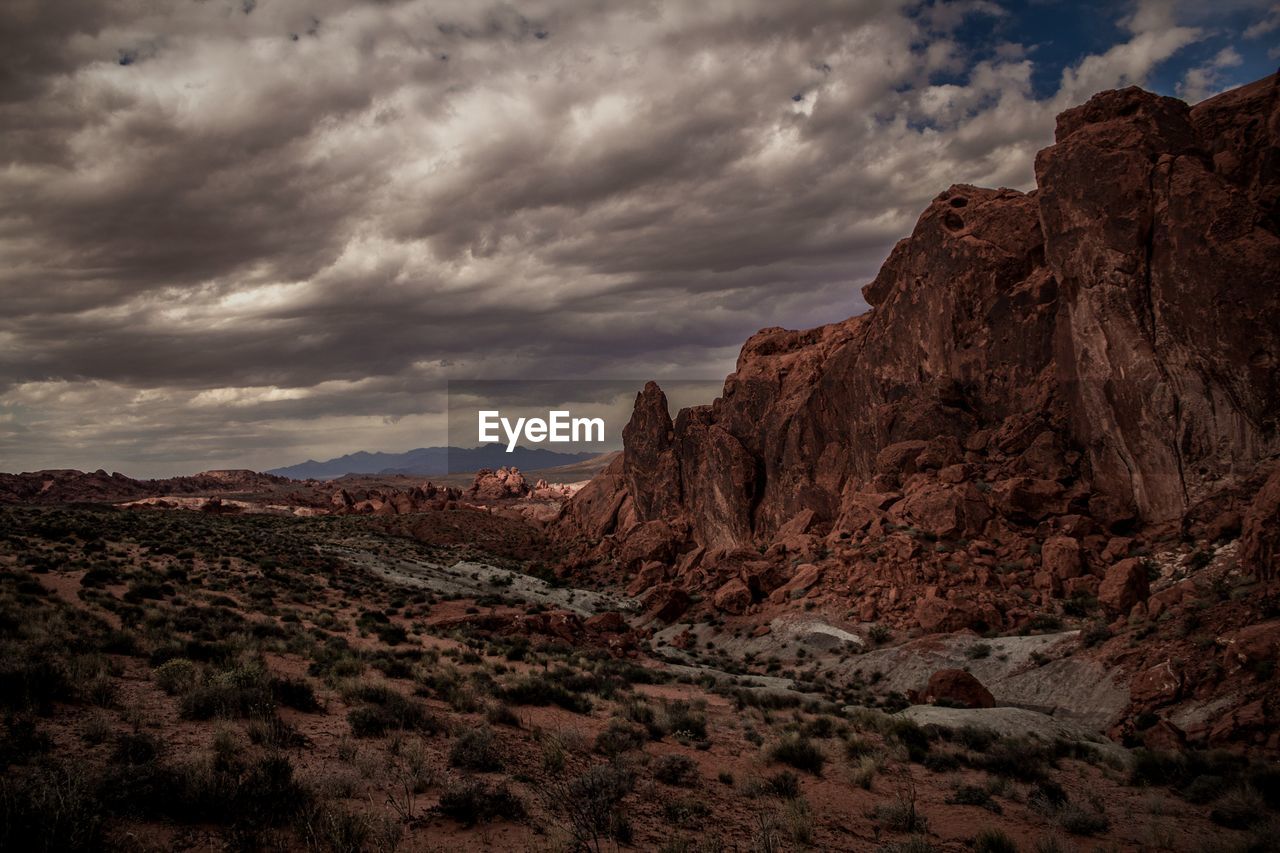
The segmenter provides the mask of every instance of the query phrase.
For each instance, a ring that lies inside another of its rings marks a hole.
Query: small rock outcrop
[[[457,488],[441,487],[429,482],[421,486],[416,486],[406,489],[338,489],[332,495],[330,501],[330,512],[337,514],[405,515],[443,509],[448,502],[457,500],[461,495]]]
[[[947,704],[968,708],[995,708],[995,699],[989,690],[974,676],[966,670],[958,669],[944,669],[937,671],[930,677],[922,698],[923,703]]]
[[[517,467],[501,467],[496,470],[482,469],[477,472],[473,483],[465,493],[467,498],[475,500],[500,500],[526,497],[533,489]]]

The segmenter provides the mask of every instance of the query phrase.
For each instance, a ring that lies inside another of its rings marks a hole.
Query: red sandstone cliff
[[[872,309],[862,316],[806,331],[766,328],[749,339],[715,403],[668,415],[665,397],[653,382],[638,396],[621,457],[566,505],[558,527],[585,565],[606,561],[643,580],[636,588],[706,589],[730,613],[760,604],[795,579],[800,564],[817,566],[813,586],[844,595],[868,617],[902,619],[930,630],[1017,625],[1034,609],[1073,594],[1101,596],[1112,614],[1126,613],[1145,592],[1112,572],[1129,555],[1124,534],[1164,525],[1202,531],[1211,514],[1244,516],[1241,566],[1263,576],[1275,573],[1279,479],[1260,489],[1280,451],[1280,157],[1280,82],[1275,75],[1193,107],[1134,88],[1106,92],[1059,116],[1055,144],[1039,153],[1033,193],[954,186],[937,197],[863,292]]]
[[[1008,631],[1052,623],[1107,625],[1115,639],[1087,652],[1129,677],[1131,705],[1117,734],[1136,737],[1135,720],[1161,719],[1159,730],[1205,742],[1247,742],[1279,749],[1280,689],[1269,675],[1280,631],[1280,369],[1280,77],[1273,76],[1191,107],[1135,88],[1102,93],[1059,117],[1055,143],[1038,154],[1033,193],[954,186],[937,197],[863,292],[870,312],[806,332],[767,328],[747,340],[718,400],[669,416],[665,395],[652,382],[638,395],[621,456],[564,507],[557,530],[576,555],[567,568],[619,573],[653,618],[670,622],[694,606],[762,622],[797,599],[847,623],[877,621],[916,632]]]

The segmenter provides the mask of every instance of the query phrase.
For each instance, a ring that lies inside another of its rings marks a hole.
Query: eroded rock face
[[[1103,93],[1060,117],[1056,142],[1036,158],[1037,191],[1029,193],[955,185],[935,198],[863,292],[870,312],[805,331],[766,328],[747,340],[718,400],[670,415],[662,391],[651,383],[639,394],[620,458],[566,504],[557,527],[583,568],[618,572],[656,623],[706,609],[748,624],[801,608],[918,633],[1008,631],[1087,607],[1121,633],[1127,623],[1179,614],[1202,595],[1195,579],[1149,581],[1166,563],[1147,560],[1155,533],[1198,546],[1269,582],[1280,576],[1280,164],[1280,89],[1275,76],[1192,107],[1135,89]],[[1210,723],[1174,719],[1217,687],[1203,668],[1178,669],[1177,643],[1162,639],[1159,649],[1126,652],[1135,712],[1169,713],[1168,739],[1264,741],[1275,696],[1249,682]],[[1240,659],[1274,647],[1241,630],[1261,616],[1227,618],[1222,670],[1242,684],[1254,670]]]
[[[1241,565],[1266,580],[1280,576],[1280,466],[1278,464],[1249,506],[1242,523]]]
[[[1047,267],[1061,286],[1056,361],[1059,383],[1071,417],[1071,434],[1090,457],[1095,490],[1131,499],[1144,520],[1176,519],[1195,501],[1277,450],[1276,419],[1280,403],[1280,375],[1277,371],[1280,245],[1274,222],[1275,168],[1268,176],[1258,163],[1263,146],[1275,144],[1279,105],[1274,77],[1190,109],[1179,101],[1154,96],[1135,88],[1103,93],[1058,118],[1057,144],[1039,153],[1036,168]],[[1246,113],[1264,130],[1252,137],[1223,135],[1222,126],[1242,124]]]
[[[1056,142],[1038,155],[1036,193],[954,186],[936,198],[863,292],[871,312],[805,332],[768,328],[748,339],[719,399],[670,417],[662,391],[651,382],[637,398],[620,466],[601,474],[564,514],[579,531],[609,536],[635,524],[664,520],[677,538],[676,552],[703,547],[709,556],[788,538],[794,552],[802,536],[881,535],[885,524],[907,525],[937,539],[978,539],[991,530],[1050,525],[1072,514],[1102,532],[1179,518],[1192,504],[1280,452],[1276,421],[1280,405],[1280,250],[1274,146],[1280,132],[1276,77],[1191,107],[1133,88],[1100,94],[1059,117]],[[1060,587],[1097,556],[1095,543],[1080,543],[1079,553],[1058,541],[1045,565]],[[804,513],[806,533],[781,532]]]

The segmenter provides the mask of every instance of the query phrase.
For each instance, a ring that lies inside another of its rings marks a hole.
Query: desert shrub
[[[630,825],[622,808],[623,799],[632,789],[634,781],[630,774],[619,768],[606,765],[594,765],[583,773],[566,781],[554,783],[547,788],[545,793],[549,809],[562,818],[576,845],[591,850],[599,850],[606,839],[624,840],[630,836]]]
[[[162,745],[158,738],[149,733],[141,732],[128,732],[117,735],[110,761],[115,764],[142,765],[155,761],[160,755],[162,751]]]
[[[110,567],[96,566],[86,571],[80,581],[81,586],[86,587],[99,587],[117,582],[118,578],[117,572]]]
[[[35,719],[25,716],[9,716],[4,723],[4,727],[0,734],[0,771],[7,770],[10,766],[26,764],[34,758],[52,751],[54,743],[51,737],[41,729]],[[109,731],[102,739],[109,738]]]
[[[216,717],[243,718],[272,706],[270,697],[266,690],[259,686],[242,686],[226,682],[197,685],[182,695],[179,705],[180,714],[184,719],[197,720],[207,720]]]
[[[76,697],[76,693],[62,664],[45,655],[28,653],[24,655],[0,654],[0,708],[16,711],[29,711],[45,716],[51,713],[54,702],[72,702]]]
[[[526,812],[523,802],[504,783],[494,786],[478,779],[467,779],[448,785],[442,793],[437,808],[442,815],[467,826],[498,819],[519,820]]]
[[[974,752],[985,753],[997,739],[997,735],[990,730],[970,725],[966,725],[952,732],[951,740]]]
[[[310,682],[302,678],[275,677],[270,680],[270,692],[278,703],[283,706],[304,712],[313,712],[321,710],[321,705]]]
[[[674,700],[665,703],[661,717],[661,725],[665,732],[676,737],[683,736],[693,740],[705,740],[707,736],[706,725],[706,716],[704,712],[684,700]]]
[[[486,709],[486,718],[489,723],[496,725],[504,725],[519,728],[521,724],[518,717],[509,706],[502,702],[491,702]]]
[[[1249,786],[1259,794],[1269,809],[1280,810],[1280,765],[1260,765],[1251,769],[1247,775]]]
[[[421,702],[405,696],[392,688],[381,685],[359,685],[351,690],[349,694],[353,699],[362,700],[366,703],[348,711],[348,722],[354,735],[361,738],[380,737],[393,730],[403,730],[436,733],[444,729],[443,723]]]
[[[1094,622],[1082,629],[1081,634],[1081,641],[1087,647],[1092,647],[1100,645],[1112,637],[1112,633],[1108,625],[1102,622]]]
[[[653,773],[655,779],[666,784],[676,786],[689,786],[696,780],[696,763],[686,756],[677,754],[668,754],[660,757],[654,762]]]
[[[632,696],[623,701],[620,706],[621,717],[644,727],[650,738],[656,740],[661,738],[665,733],[653,705],[639,696]]]
[[[300,748],[306,745],[309,741],[298,729],[285,721],[273,710],[252,718],[247,727],[247,733],[252,743],[276,749]]]
[[[1096,597],[1078,591],[1063,602],[1063,610],[1066,615],[1079,618],[1084,617],[1098,609],[1098,602]],[[1092,645],[1086,637],[1082,637],[1088,645]]]
[[[985,788],[976,785],[960,784],[946,800],[948,804],[972,805],[982,807],[997,814],[1002,813],[1002,808],[992,797],[990,792]]]
[[[815,823],[811,809],[807,801],[802,798],[795,798],[787,801],[784,805],[782,816],[783,823],[792,840],[802,848],[807,848],[813,845],[815,830]]]
[[[149,662],[156,668],[172,659],[185,658],[194,662],[222,666],[230,665],[235,659],[238,653],[237,647],[229,641],[200,639],[195,639],[182,643],[170,643],[154,649],[149,656]],[[199,626],[192,626],[187,630],[198,631]],[[184,630],[179,619],[178,630]],[[216,609],[207,607],[206,611]]]
[[[28,773],[6,773],[0,777],[0,850],[55,852],[95,851],[102,849],[103,809],[90,782],[81,769],[59,764],[40,768]]]
[[[1073,803],[1066,803],[1058,814],[1058,823],[1065,830],[1073,835],[1090,836],[1105,833],[1110,827],[1110,823],[1106,813],[1099,808],[1089,808]]]
[[[1234,788],[1219,799],[1210,811],[1209,817],[1215,824],[1232,829],[1246,829],[1263,820],[1266,815],[1266,804],[1260,794],[1251,787],[1246,785]]]
[[[1045,778],[1034,783],[1027,795],[1027,802],[1032,810],[1044,815],[1053,815],[1069,802],[1068,795],[1061,785],[1051,779]]]
[[[374,706],[361,706],[350,710],[347,715],[348,723],[354,736],[360,738],[371,738],[384,736],[392,726],[392,721],[382,708]]]
[[[879,748],[871,741],[865,738],[854,735],[850,735],[844,742],[846,758],[852,761],[856,761],[866,756],[875,754]]]
[[[453,743],[450,750],[449,762],[451,766],[482,772],[502,770],[503,762],[492,730],[484,727],[465,730]]]
[[[930,748],[930,735],[925,729],[910,719],[901,717],[890,717],[886,736],[903,745],[906,749],[910,760],[916,762],[922,761]]]
[[[408,639],[406,629],[399,625],[390,624],[378,626],[375,631],[380,641],[387,645],[393,646],[405,643]]]
[[[965,653],[966,657],[973,660],[985,659],[990,656],[991,650],[991,646],[987,643],[979,642],[973,644],[966,648]]]
[[[1028,633],[1032,631],[1056,631],[1061,629],[1062,625],[1061,619],[1055,615],[1051,614],[1037,614],[1030,619],[1023,629],[1021,633]]]
[[[850,775],[850,782],[864,790],[870,790],[876,776],[882,768],[881,759],[872,755],[863,755],[857,762]]]
[[[402,832],[399,822],[389,818],[379,820],[368,815],[331,805],[322,805],[307,811],[298,821],[300,835],[309,850],[343,853],[357,853],[366,849],[383,850],[394,850],[398,845]]]
[[[950,772],[959,768],[961,764],[961,756],[954,752],[933,750],[924,756],[921,763],[927,769],[933,772],[940,773]]]
[[[1004,831],[989,828],[978,833],[973,842],[973,853],[1018,853],[1017,844]]]
[[[782,738],[769,750],[770,760],[787,764],[798,769],[820,776],[826,759],[820,747],[801,735],[793,735]]]
[[[157,684],[167,695],[176,695],[189,691],[195,687],[199,679],[200,673],[196,664],[187,658],[172,658],[154,669],[153,676]]]
[[[891,639],[892,635],[891,629],[884,625],[877,623],[870,626],[868,630],[868,638],[876,645],[881,645]]]
[[[609,757],[615,757],[625,752],[639,749],[643,747],[647,739],[646,733],[643,729],[620,720],[614,719],[609,724],[596,738],[594,747],[596,751]]]
[[[1033,782],[1043,779],[1052,757],[1044,746],[1036,742],[1021,738],[1005,737],[994,741],[986,752],[974,761],[975,766],[995,775],[1027,782]]]
[[[1184,778],[1187,772],[1186,758],[1176,753],[1156,751],[1140,748],[1132,751],[1129,779],[1129,784],[1137,786],[1153,786],[1176,785]]]
[[[1225,777],[1209,774],[1204,774],[1196,777],[1181,790],[1182,796],[1190,802],[1201,805],[1211,803],[1226,793],[1230,786],[1229,782]]]
[[[1038,838],[1033,849],[1035,853],[1068,853],[1068,847],[1065,841],[1059,836],[1055,834],[1048,834]]]
[[[880,848],[881,853],[935,853],[936,848],[930,843],[926,837],[916,835],[904,841],[890,843]]]
[[[831,717],[825,716],[818,716],[804,722],[799,731],[805,737],[816,739],[828,739],[834,737],[836,733],[836,726]]]
[[[232,827],[245,834],[287,822],[310,804],[310,793],[294,778],[292,762],[282,753],[270,752],[248,764],[235,760],[204,760],[174,765],[149,762],[141,765],[113,766],[102,782],[103,797],[113,812],[148,819],[167,819],[189,824],[206,823]]]
[[[900,796],[892,802],[879,804],[873,810],[871,816],[875,821],[895,832],[926,833],[928,829],[928,820],[917,808],[914,796]]]
[[[686,829],[701,829],[705,818],[711,813],[706,805],[696,800],[684,797],[665,798],[662,803],[663,816],[667,823]]]
[[[761,793],[785,799],[792,799],[800,796],[801,792],[799,778],[794,772],[784,770],[764,779],[760,789]]]
[[[542,706],[555,705],[575,713],[585,714],[591,711],[591,702],[587,697],[574,693],[555,681],[541,675],[525,675],[498,689],[498,695],[501,700],[516,705]]]

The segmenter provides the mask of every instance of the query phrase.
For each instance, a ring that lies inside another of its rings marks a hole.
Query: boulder
[[[998,483],[993,487],[994,504],[1003,515],[1012,519],[1038,521],[1055,514],[1064,514],[1067,509],[1064,487],[1056,481],[1026,477],[1014,477]]]
[[[875,471],[880,474],[897,475],[912,473],[916,470],[916,458],[925,449],[927,442],[920,440],[912,440],[895,443],[887,446],[878,452],[875,458]]]
[[[669,563],[674,555],[678,537],[669,524],[661,520],[652,520],[634,526],[621,537],[621,543],[617,550],[617,557],[624,568],[629,569],[653,562]]]
[[[1098,594],[1099,603],[1112,615],[1125,615],[1138,603],[1146,600],[1149,593],[1149,581],[1146,567],[1143,560],[1136,558],[1131,558],[1120,561],[1108,569],[1099,587]]]
[[[1280,620],[1271,620],[1243,628],[1227,634],[1219,639],[1219,643],[1224,649],[1224,657],[1229,669],[1237,669],[1243,666],[1250,666],[1270,661],[1275,664],[1280,658]]]
[[[647,619],[670,623],[682,616],[689,608],[692,602],[687,592],[670,584],[663,584],[653,588],[643,599],[644,615]]]
[[[720,611],[736,615],[743,613],[752,601],[751,591],[746,584],[740,578],[733,578],[717,589],[712,598],[713,605]]]
[[[639,596],[666,580],[668,573],[668,564],[657,560],[644,563],[640,568],[625,590],[629,596]]]
[[[608,611],[589,618],[585,621],[585,627],[589,630],[601,633],[616,633],[626,631],[629,627],[621,613],[614,611]]]
[[[1083,565],[1080,544],[1075,538],[1063,536],[1054,536],[1045,540],[1041,547],[1041,561],[1043,569],[1050,574],[1058,581],[1064,583],[1081,575]]]
[[[998,626],[1001,621],[999,613],[989,606],[985,607],[966,600],[948,600],[936,597],[926,597],[919,602],[915,611],[915,617],[921,628],[927,633],[948,633],[967,629],[982,630]]]
[[[918,528],[937,538],[950,539],[979,535],[991,513],[981,493],[972,484],[948,485],[936,482],[923,482],[908,490],[905,499],[894,506],[889,515],[897,521]]]
[[[995,699],[989,690],[972,674],[962,669],[944,669],[934,672],[930,677],[924,692],[924,702],[929,703],[943,702],[952,703],[967,708],[995,708]]]
[[[1160,719],[1153,725],[1142,732],[1141,737],[1143,745],[1146,749],[1159,752],[1183,752],[1187,746],[1187,738],[1185,733],[1177,726],[1165,719]]]
[[[1155,707],[1167,704],[1178,698],[1183,686],[1183,675],[1175,668],[1172,661],[1167,660],[1137,673],[1130,681],[1130,700],[1142,706]]]

